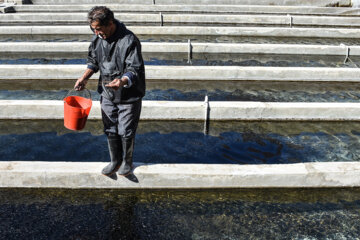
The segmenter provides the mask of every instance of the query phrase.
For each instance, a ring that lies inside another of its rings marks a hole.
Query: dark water
[[[2,239],[160,239],[247,239],[356,239],[360,234],[360,189],[254,189],[250,190],[240,189],[196,191],[153,191],[89,190],[59,190],[49,189],[45,190],[27,189],[0,189],[0,230]]]
[[[360,151],[360,122],[312,122],[221,122],[214,122],[210,124],[209,135],[203,135],[203,122],[161,122],[141,122],[137,133],[134,157],[134,162],[153,163],[180,163],[267,164],[313,162],[359,161]],[[100,121],[89,121],[84,131],[80,132],[74,132],[64,129],[62,121],[11,121],[1,120],[0,125],[0,161],[66,161],[87,162],[108,161],[108,153],[106,139],[102,132],[102,125]]]
[[[224,42],[233,43],[256,43],[299,44],[331,45],[340,45],[341,43],[347,45],[359,45],[359,40],[355,38],[316,38],[294,37],[252,37],[222,36],[205,36],[183,35],[157,35],[153,36],[147,35],[143,35],[137,34],[138,38],[143,42],[188,42],[189,38],[193,42],[211,42],[220,43]],[[91,40],[91,35],[78,35],[80,34],[72,35],[69,34],[63,35],[13,35],[9,34],[0,36],[0,42],[37,42],[41,41],[52,42],[87,42]]]
[[[352,62],[349,61],[344,64],[344,56],[313,56],[291,55],[254,55],[232,54],[198,54],[192,57],[190,64],[187,58],[184,54],[155,54],[144,54],[144,59],[145,65],[155,65],[166,66],[170,65],[181,66],[256,66],[279,67],[313,67],[354,68],[360,65],[360,58],[354,57],[351,58]],[[80,58],[65,58],[59,59],[58,57],[50,58],[36,58],[29,56],[29,58],[10,58],[7,55],[7,58],[0,57],[0,64],[79,64],[86,65],[86,59]]]
[[[270,89],[256,90],[256,91],[249,89],[235,89],[232,91],[226,91],[217,89],[211,90],[201,89],[203,90],[188,91],[172,89],[154,89],[148,90],[143,100],[174,101],[204,101],[205,96],[207,95],[210,101],[253,101],[276,102],[360,102],[360,91],[356,90],[340,91],[335,90],[331,91],[315,91],[297,90],[299,91],[289,90],[284,91],[277,89]],[[64,90],[0,90],[0,100],[62,100],[67,95],[68,91]],[[100,96],[96,91],[91,91],[92,99],[99,102]]]
[[[307,55],[301,54],[297,55],[275,54],[260,54],[226,53],[193,53],[191,57],[191,61],[189,64],[187,53],[168,53],[144,52],[143,57],[146,65],[183,65],[206,66],[212,66],[216,65],[221,66],[263,66],[296,67],[356,67],[355,64],[360,64],[360,58],[355,56],[351,57],[352,62],[350,61],[344,64],[345,56],[335,56]],[[6,54],[6,56],[0,56],[0,64],[86,64],[86,52],[56,53],[22,53]]]

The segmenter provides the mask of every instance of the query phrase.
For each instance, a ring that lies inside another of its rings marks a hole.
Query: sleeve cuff
[[[127,72],[121,77],[127,77],[128,81],[127,85],[123,86],[126,88],[130,88],[133,84],[133,80],[132,82],[134,75],[132,72]]]
[[[92,65],[87,65],[87,68],[92,70],[96,73],[98,70],[98,68]]]

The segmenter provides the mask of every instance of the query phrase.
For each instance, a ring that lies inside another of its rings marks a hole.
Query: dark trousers
[[[105,134],[113,133],[119,135],[123,138],[135,137],[136,131],[138,124],[140,116],[142,104],[142,100],[141,99],[136,102],[127,104],[116,104],[105,98],[101,96],[100,102],[101,104],[102,119],[104,127]]]

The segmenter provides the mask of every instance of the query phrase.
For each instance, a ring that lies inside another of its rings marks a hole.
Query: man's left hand
[[[111,82],[105,85],[105,87],[110,87],[114,89],[114,90],[118,90],[121,86],[122,87],[127,84],[128,80],[128,78],[127,77],[123,77],[120,79],[115,79]]]

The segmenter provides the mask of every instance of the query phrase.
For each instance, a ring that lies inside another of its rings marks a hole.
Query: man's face
[[[108,39],[113,33],[113,22],[111,22],[106,26],[100,25],[99,21],[95,21],[90,24],[92,29],[93,29],[95,34],[101,38],[104,39]]]

